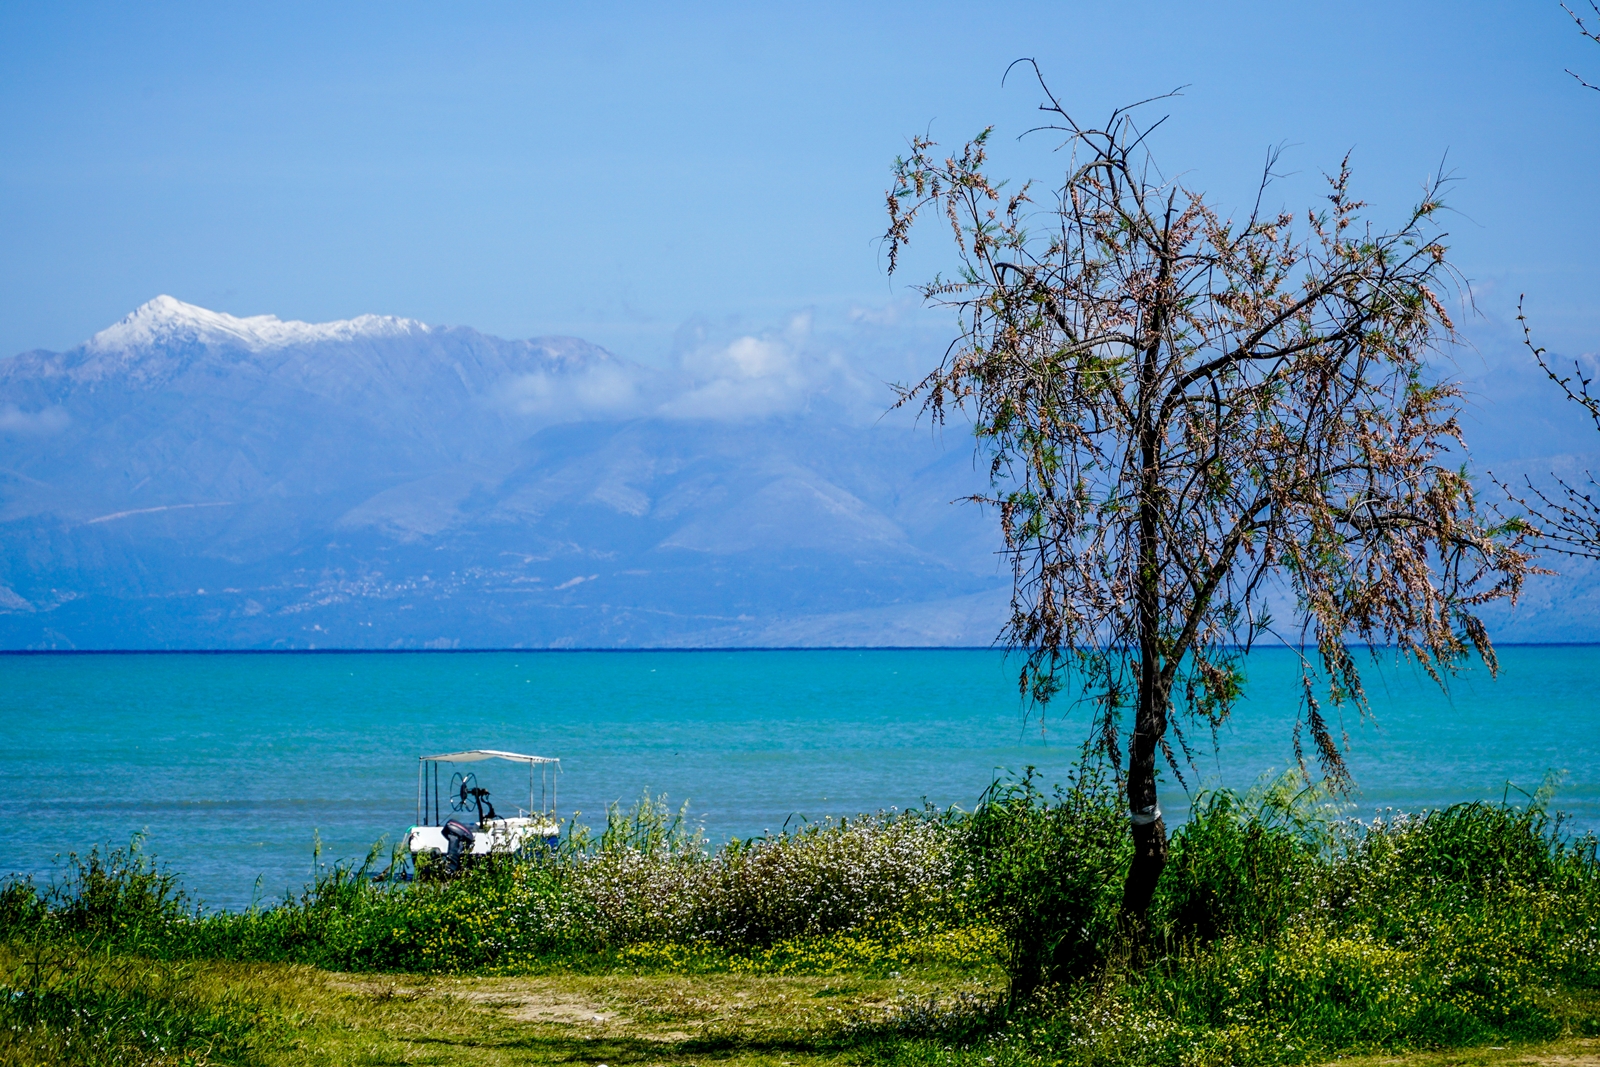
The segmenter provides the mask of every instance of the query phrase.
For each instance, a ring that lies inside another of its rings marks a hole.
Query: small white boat
[[[450,871],[458,867],[463,854],[513,853],[535,844],[554,844],[560,835],[560,820],[555,816],[557,778],[560,772],[560,759],[495,750],[480,749],[420,757],[417,798],[417,822],[408,831],[405,843],[410,854],[435,853],[442,857]],[[529,771],[528,806],[507,817],[499,814],[490,799],[490,791],[480,785],[473,770],[452,770],[447,789],[441,791],[440,765],[473,764],[488,760],[527,764]]]

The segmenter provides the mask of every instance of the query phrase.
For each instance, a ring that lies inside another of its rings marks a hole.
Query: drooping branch
[[[956,407],[969,414],[989,465],[1013,580],[1012,614],[1003,638],[1024,657],[1018,685],[1043,704],[1070,680],[1100,710],[1099,737],[1107,757],[1123,759],[1117,717],[1130,707],[1149,708],[1149,687],[1164,710],[1175,687],[1215,726],[1238,695],[1236,656],[1271,627],[1266,594],[1284,588],[1294,597],[1303,635],[1317,650],[1302,717],[1328,774],[1343,774],[1342,756],[1310,687],[1313,672],[1325,676],[1332,701],[1366,705],[1350,641],[1399,646],[1441,679],[1470,651],[1489,652],[1476,613],[1483,603],[1516,595],[1528,567],[1519,529],[1482,522],[1469,483],[1440,458],[1461,445],[1453,386],[1426,383],[1427,368],[1455,330],[1437,294],[1458,282],[1432,223],[1441,203],[1436,181],[1399,230],[1374,233],[1349,190],[1348,160],[1331,176],[1327,209],[1308,213],[1300,236],[1290,215],[1260,218],[1258,193],[1247,224],[1235,227],[1192,190],[1154,179],[1144,128],[1121,109],[1102,127],[1084,127],[1045,86],[1046,130],[1064,133],[1071,159],[1050,211],[1034,208],[1028,187],[1006,199],[986,171],[988,130],[948,158],[927,138],[914,139],[888,195],[890,266],[924,209],[942,214],[955,238],[959,271],[921,288],[926,299],[955,309],[963,330],[936,371],[900,394],[937,420]],[[1156,743],[1170,756],[1161,709]]]

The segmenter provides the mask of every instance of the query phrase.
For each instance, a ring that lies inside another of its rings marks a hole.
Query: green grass
[[[984,1011],[1000,993],[997,984],[931,971],[888,978],[706,974],[684,975],[627,973],[512,977],[340,973],[287,964],[121,962],[86,962],[77,979],[80,994],[96,981],[125,992],[133,982],[145,988],[140,1030],[103,1026],[113,998],[98,996],[78,1004],[88,1015],[71,1031],[0,1029],[0,1063],[7,1064],[400,1064],[567,1064],[804,1067],[813,1064],[898,1065],[969,1064],[975,1067],[1052,1064],[1064,1058],[1046,1017],[1015,1017],[998,1023]],[[1600,1042],[1571,1039],[1371,1058],[1372,1064],[1563,1063],[1562,1057],[1596,1057]],[[1223,1050],[1191,1063],[1231,1063]]]
[[[1290,775],[1245,794],[1219,792],[1198,798],[1190,821],[1175,835],[1146,933],[1135,941],[1117,921],[1126,816],[1108,783],[1087,772],[1045,797],[1030,778],[993,789],[975,814],[919,812],[820,825],[712,851],[659,801],[611,814],[605,831],[536,855],[479,864],[452,881],[374,881],[382,857],[328,868],[301,896],[242,914],[206,913],[137,848],[89,855],[59,887],[11,881],[0,892],[0,1066],[15,1063],[798,1063],[821,1060],[900,1067],[1192,1067],[1318,1063],[1364,1056],[1428,1057],[1464,1048],[1492,1063],[1506,1049],[1581,1049],[1600,1032],[1600,866],[1593,837],[1571,837],[1542,805],[1471,805],[1361,824],[1343,820],[1325,795]]]
[[[30,992],[0,1008],[0,1064],[251,1063],[282,1064],[662,1062],[798,1063],[870,1054],[895,1041],[905,1018],[943,1010],[965,1019],[974,1004],[993,1004],[996,980],[925,969],[893,978],[715,973],[687,975],[628,972],[510,977],[337,973],[298,965],[160,961],[77,952],[53,946],[37,979],[38,955],[15,947],[0,954],[8,988]]]

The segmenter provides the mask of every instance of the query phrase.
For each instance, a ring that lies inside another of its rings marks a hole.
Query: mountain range
[[[709,647],[989,645],[1005,617],[1009,586],[993,516],[959,501],[985,487],[969,435],[952,426],[939,435],[894,404],[865,334],[825,337],[803,316],[764,334],[689,330],[664,366],[644,366],[571,336],[508,341],[473,330],[376,315],[319,324],[220,314],[162,295],[68,352],[31,351],[0,361],[0,649]],[[1467,384],[1466,424],[1484,501],[1504,500],[1485,473],[1513,482],[1600,470],[1594,430],[1512,346]],[[1503,642],[1600,640],[1600,567],[1550,556],[1517,610],[1491,609],[1491,634]],[[906,355],[901,371],[915,373],[940,349],[937,340]]]
[[[573,337],[505,341],[473,330],[376,315],[319,324],[220,314],[162,295],[69,352],[30,351],[0,362],[0,648],[419,648],[989,644],[1005,611],[1007,575],[997,569],[995,525],[976,507],[951,504],[982,486],[964,434],[945,444],[912,420],[883,417],[892,393],[808,341],[803,320],[778,333],[690,346],[670,369],[645,367]]]

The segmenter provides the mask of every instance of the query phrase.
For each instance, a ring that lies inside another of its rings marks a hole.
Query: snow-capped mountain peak
[[[321,323],[279,320],[275,315],[239,317],[185,303],[166,294],[145,303],[118,323],[95,334],[85,346],[94,351],[116,351],[174,342],[220,344],[241,347],[254,351],[270,348],[428,331],[429,327],[415,320],[367,314],[352,319]]]

